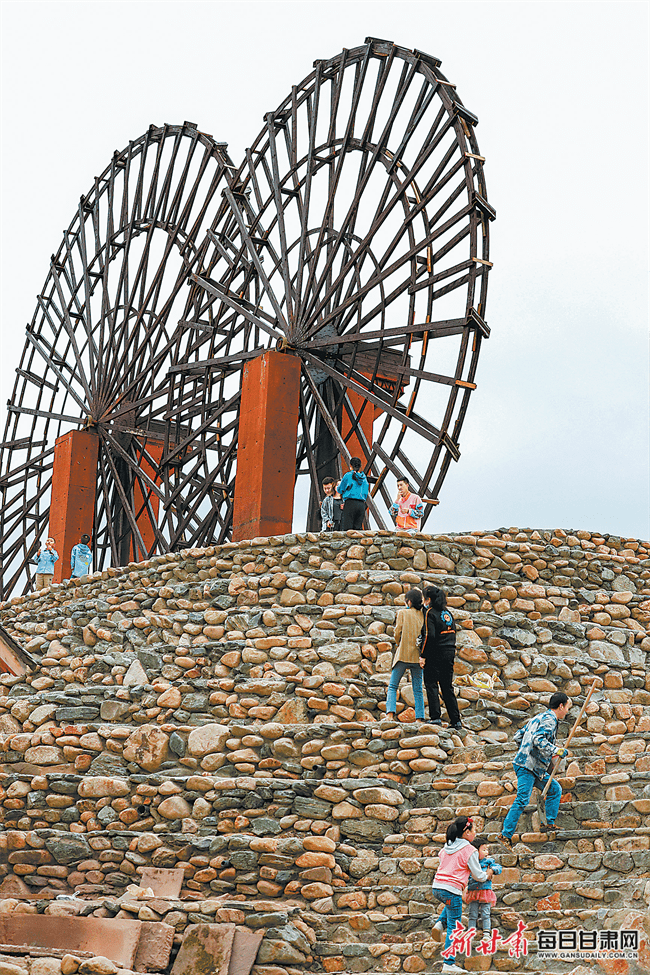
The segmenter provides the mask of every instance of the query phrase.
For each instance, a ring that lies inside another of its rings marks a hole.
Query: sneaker
[[[512,838],[505,835],[506,834],[500,833],[497,838],[500,843],[511,849],[513,845]]]
[[[429,722],[433,725],[441,726],[442,725],[442,721],[439,719],[434,719]]]
[[[540,824],[540,832],[546,835],[548,839],[552,840],[556,840],[556,827],[552,824]]]
[[[455,975],[455,973],[465,973],[465,969],[459,967],[454,964],[445,963],[442,967],[442,975]]]
[[[431,935],[433,941],[440,942],[444,940],[445,936],[445,929],[442,923],[439,920],[434,926],[432,930]]]
[[[459,721],[452,725],[452,727],[456,730],[462,730],[463,727],[461,722]]]

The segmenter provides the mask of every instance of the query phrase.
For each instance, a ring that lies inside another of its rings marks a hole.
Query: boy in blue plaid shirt
[[[549,776],[548,769],[554,758],[558,759],[566,755],[566,749],[557,748],[555,744],[558,724],[559,720],[564,720],[572,704],[564,692],[555,692],[550,699],[548,710],[534,717],[522,728],[515,733],[514,741],[519,744],[519,749],[513,761],[514,769],[517,776],[517,795],[504,821],[502,832],[498,838],[506,845],[512,847],[512,838],[519,819],[531,796],[534,785],[543,790]],[[547,794],[545,809],[548,826],[541,825],[542,831],[553,831],[553,825],[558,814],[562,791],[560,786],[554,778]]]

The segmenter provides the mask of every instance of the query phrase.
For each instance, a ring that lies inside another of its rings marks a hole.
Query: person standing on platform
[[[89,534],[82,535],[79,543],[73,547],[71,554],[71,578],[82,578],[88,575],[92,558],[92,553],[88,545],[90,538]]]
[[[456,625],[452,615],[447,606],[446,592],[435,587],[427,587],[424,592],[425,612],[420,653],[423,658],[424,678],[432,723],[442,725],[440,703],[438,691],[439,686],[447,710],[450,726],[459,731],[462,727],[459,710],[452,684],[456,644]]]
[[[424,720],[424,706],[422,688],[422,676],[419,660],[417,641],[423,625],[422,602],[421,590],[415,589],[408,592],[405,597],[407,608],[398,610],[394,635],[396,643],[396,649],[387,694],[386,715],[387,719],[394,720],[396,716],[397,691],[400,681],[406,670],[410,669],[414,700],[416,720]]]
[[[50,537],[46,540],[44,549],[39,548],[37,555],[37,564],[35,582],[35,590],[40,590],[50,586],[52,584],[55,564],[58,560],[59,556],[55,549],[55,542],[54,538]]]
[[[424,506],[419,496],[411,492],[410,483],[407,478],[402,477],[397,481],[398,495],[396,500],[390,508],[390,513],[395,518],[397,529],[414,534],[420,531],[421,520],[424,513]]]
[[[350,469],[343,477],[339,486],[339,492],[344,501],[342,530],[347,531],[351,529],[362,530],[366,512],[366,501],[369,491],[369,485],[366,475],[361,471],[362,463],[359,457],[351,457],[350,462]]]
[[[321,531],[323,532],[335,530],[334,511],[334,505],[335,479],[332,477],[327,477],[323,479],[322,484],[324,495],[320,508],[322,526]]]

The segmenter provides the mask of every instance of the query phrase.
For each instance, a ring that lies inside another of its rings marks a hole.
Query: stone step
[[[514,795],[515,775],[504,753],[508,746],[500,747],[501,761],[490,761],[486,754],[491,746],[479,742],[454,749],[447,739],[426,734],[400,739],[403,747],[397,754],[411,777],[388,773],[386,763],[367,768],[354,764],[356,755],[372,760],[385,754],[358,745],[349,752],[346,762],[330,759],[341,743],[323,738],[313,740],[313,751],[324,764],[308,769],[287,760],[283,769],[272,759],[269,768],[248,776],[226,762],[210,774],[166,769],[146,774],[139,766],[136,772],[122,766],[90,769],[87,775],[42,766],[36,776],[31,770],[3,775],[0,779],[4,793],[0,796],[6,821],[43,818],[49,822],[79,822],[60,811],[74,804],[74,799],[86,799],[86,809],[111,806],[118,814],[105,814],[100,820],[112,828],[122,823],[138,832],[146,828],[139,817],[125,811],[131,805],[140,815],[170,796],[187,794],[187,802],[206,796],[216,812],[229,806],[258,809],[258,789],[270,799],[282,792],[280,805],[285,806],[287,797],[316,796],[315,806],[327,813],[354,790],[372,786],[389,789],[387,803],[396,810],[385,818],[388,822],[399,818],[402,825],[424,806],[439,806],[444,799],[446,818],[453,818],[453,806],[475,805],[474,814],[496,817]],[[650,782],[649,753],[639,751],[647,743],[641,738],[624,742],[625,752],[595,755],[589,748],[572,753],[567,770],[557,776],[564,790],[563,811],[576,804],[585,804],[582,818],[590,815],[588,802],[605,801],[607,814],[616,814],[632,801],[638,814],[647,815]],[[414,757],[418,748],[432,755],[437,749],[444,758],[428,759],[435,769],[421,772]],[[178,816],[162,813],[155,822],[178,821]],[[282,749],[293,746],[292,738],[278,739]],[[203,803],[199,820],[211,815]],[[48,790],[73,800],[48,797]],[[507,756],[511,758],[516,748],[511,745]],[[215,753],[216,760],[222,760],[224,753]],[[334,818],[348,818],[338,812]]]
[[[392,642],[391,631],[396,609],[404,603],[404,593],[414,585],[439,584],[449,591],[450,605],[462,627],[474,623],[494,635],[502,628],[510,629],[516,643],[518,629],[539,631],[539,644],[557,639],[562,644],[587,645],[593,640],[595,654],[606,653],[606,659],[623,660],[617,648],[629,641],[644,644],[650,619],[647,603],[650,589],[637,593],[629,578],[620,592],[605,592],[521,580],[517,575],[496,585],[494,580],[405,567],[402,572],[388,566],[382,571],[366,568],[343,569],[330,561],[331,568],[304,568],[299,561],[285,572],[280,564],[271,568],[265,577],[232,564],[230,578],[209,578],[169,586],[156,571],[147,586],[147,571],[130,573],[134,578],[114,582],[120,597],[109,595],[105,580],[95,579],[70,587],[58,587],[0,608],[0,615],[14,633],[27,641],[27,649],[47,660],[48,667],[57,670],[58,660],[92,648],[99,654],[155,645],[177,648],[240,639],[259,652],[270,648],[265,643],[299,651],[328,642],[333,634],[371,638],[375,643]],[[521,646],[536,642],[523,632]],[[643,645],[638,662],[642,662],[650,643]]]
[[[50,608],[49,614],[34,614],[34,607],[22,614],[3,613],[10,630],[54,672],[77,654],[112,655],[158,645],[182,652],[197,646],[214,655],[214,644],[240,643],[254,652],[281,648],[300,658],[300,651],[329,643],[333,637],[367,639],[375,645],[392,644],[395,616],[410,588],[435,584],[445,588],[460,631],[482,629],[484,642],[506,630],[503,638],[519,647],[556,642],[582,650],[592,644],[596,655],[607,650],[607,659],[623,660],[616,647],[644,643],[650,621],[647,596],[613,593],[614,602],[580,602],[574,589],[547,589],[537,585],[509,585],[497,590],[486,580],[412,573],[326,571],[319,577],[279,574],[275,596],[243,605],[237,591],[249,592],[245,576],[183,594],[193,598],[181,598],[176,591],[188,588],[159,585],[142,591],[140,587],[124,592],[121,602],[111,605],[104,598],[73,601],[64,617],[60,607]],[[636,655],[641,663],[648,647],[642,646]],[[224,587],[234,595],[217,595]],[[304,597],[304,587],[314,596]]]
[[[221,582],[193,590],[202,609],[194,612],[185,587],[158,585],[144,590],[139,586],[122,589],[122,602],[107,603],[105,598],[72,600],[71,623],[61,616],[61,606],[43,596],[30,604],[30,612],[5,614],[12,629],[29,642],[29,651],[44,655],[53,639],[64,639],[64,647],[75,643],[75,635],[80,645],[129,642],[138,645],[154,642],[151,635],[167,633],[169,646],[191,642],[208,626],[219,632],[208,631],[202,640],[246,633],[251,628],[285,627],[293,614],[315,616],[325,631],[339,625],[353,627],[356,619],[367,627],[374,619],[390,626],[394,621],[395,610],[389,608],[404,606],[404,594],[414,586],[436,585],[447,589],[450,608],[461,622],[470,618],[484,625],[506,625],[505,621],[528,620],[574,636],[584,633],[572,629],[572,624],[603,628],[605,633],[641,633],[648,625],[647,595],[581,591],[516,581],[499,587],[487,579],[424,572],[318,571],[311,578],[309,569],[297,574],[276,574],[271,595],[254,598],[251,605],[241,603],[240,593],[251,594],[258,577],[236,574],[225,587]],[[205,617],[205,602],[212,606],[209,618]]]
[[[83,580],[71,580],[50,590],[51,595],[65,597],[70,592],[83,593],[98,588],[118,587],[138,579],[187,584],[209,580],[229,572],[251,573],[260,576],[282,570],[323,569],[323,563],[345,569],[379,568],[383,570],[428,569],[473,576],[478,572],[493,582],[497,579],[517,581],[521,579],[591,588],[603,585],[611,590],[636,591],[649,578],[648,543],[636,539],[622,543],[630,547],[621,548],[621,540],[582,532],[561,534],[528,530],[481,532],[464,535],[409,536],[393,531],[333,533],[320,534],[304,533],[189,550],[156,557],[146,562],[98,572]],[[0,606],[14,608],[44,599],[43,594],[30,597],[17,597]]]
[[[430,897],[430,892],[423,890],[424,900],[413,900],[392,906],[392,914],[380,906],[358,912],[348,911],[341,913],[334,912],[323,916],[305,911],[301,914],[315,930],[320,940],[334,944],[388,942],[398,936],[405,940],[407,935],[414,937],[425,935],[425,939],[429,939],[431,930],[440,912],[441,905]],[[517,927],[517,919],[521,917],[531,929],[547,926],[569,927],[595,925],[599,923],[602,905],[592,906],[585,901],[585,906],[576,911],[550,908],[527,910],[523,903],[514,901],[509,906],[499,902],[492,909],[493,926],[509,932]],[[467,924],[467,908],[465,904],[463,923]]]
[[[366,682],[341,680],[319,681],[319,686],[281,685],[268,678],[239,682],[237,696],[242,703],[234,702],[230,707],[243,713],[244,718],[232,719],[226,706],[206,706],[207,694],[187,694],[188,705],[204,700],[204,713],[194,716],[186,711],[170,715],[162,714],[162,721],[116,696],[114,692],[82,699],[51,693],[25,696],[0,715],[0,733],[4,742],[4,765],[18,760],[9,753],[22,753],[33,744],[58,744],[54,739],[65,738],[64,746],[78,751],[59,756],[58,764],[87,753],[91,761],[98,748],[89,747],[94,739],[71,741],[98,732],[103,739],[128,737],[142,724],[162,729],[165,735],[177,734],[177,758],[190,759],[180,764],[191,768],[193,755],[187,753],[187,739],[194,729],[203,725],[232,723],[255,735],[265,725],[276,725],[277,737],[296,735],[296,728],[309,724],[314,738],[319,736],[319,728],[357,724],[374,736],[390,740],[400,737],[385,722],[388,675],[371,677]],[[494,741],[503,741],[543,707],[540,691],[480,692],[474,688],[457,686],[456,691],[464,729],[482,736],[483,732],[498,733]],[[611,702],[605,698],[589,705],[588,715],[575,739],[577,748],[583,738],[600,745],[621,734],[647,735],[650,731],[650,705]],[[404,735],[415,733],[416,724],[411,684],[403,681],[399,690],[396,728],[402,728]],[[427,726],[427,734],[449,732],[446,711],[443,706],[443,726],[428,727],[431,720],[427,717],[419,727]],[[227,692],[212,692],[211,697],[229,699]],[[584,700],[582,695],[575,699],[575,708]],[[373,726],[382,723],[381,733]]]
[[[211,721],[279,722],[283,723],[373,721],[384,719],[391,654],[382,673],[367,673],[360,670],[372,648],[336,641],[327,649],[341,661],[356,658],[362,663],[341,667],[337,674],[332,665],[315,664],[311,675],[286,660],[274,662],[283,672],[262,668],[258,677],[231,669],[232,676],[160,683],[144,671],[139,658],[125,653],[128,687],[98,683],[85,687],[60,681],[61,686],[41,686],[43,680],[35,677],[33,690],[21,685],[19,697],[14,690],[0,700],[0,734],[9,735],[32,731],[46,722],[52,726],[156,723],[189,728]],[[578,707],[593,676],[586,677],[584,688],[561,658],[532,658],[529,654],[511,653],[512,660],[500,650],[491,655],[496,659],[502,655],[506,661],[502,668],[492,664],[484,668],[496,682],[493,691],[462,685],[481,666],[470,667],[462,661],[462,649],[457,660],[456,691],[462,716],[478,719],[477,729],[491,720],[503,727],[526,720],[555,689],[565,690]],[[593,734],[650,729],[650,692],[645,689],[646,676],[624,671],[619,688],[604,688],[589,704],[586,725]],[[399,687],[398,714],[414,704],[410,680],[403,680]],[[159,654],[139,655],[146,662]],[[603,674],[610,683],[618,675]],[[544,670],[546,677],[533,676]],[[595,665],[593,677],[601,668]],[[572,659],[572,666],[582,666]]]
[[[314,948],[314,956],[321,961],[323,971],[348,973],[361,972],[373,975],[387,972],[417,972],[428,973],[441,972],[444,959],[441,953],[444,945],[428,940],[406,940],[387,943],[383,941],[376,944],[353,944],[319,943]],[[529,938],[527,945],[527,954],[509,958],[508,946],[500,948],[494,956],[486,956],[476,952],[476,946],[481,940],[481,932],[473,941],[471,957],[458,954],[456,963],[467,971],[484,972],[501,972],[505,971],[534,972],[544,971],[550,975],[587,975],[597,963],[586,959],[549,960],[543,955],[539,956],[535,932],[526,932],[523,936]],[[628,975],[646,975],[645,959],[640,962],[631,960],[623,970]],[[502,939],[507,940],[512,934],[503,932]],[[605,961],[604,965],[613,963]]]
[[[239,789],[250,792],[256,782],[275,791],[283,788],[325,794],[328,782],[333,790],[324,802],[334,804],[363,779],[381,780],[404,796],[404,809],[444,801],[452,807],[474,802],[497,815],[514,793],[515,777],[510,762],[517,748],[504,733],[504,742],[493,741],[494,732],[459,735],[432,725],[403,725],[391,722],[380,725],[346,724],[294,726],[267,724],[259,727],[210,725],[185,731],[186,737],[168,727],[101,727],[102,735],[77,726],[65,730],[85,733],[53,739],[57,744],[29,745],[25,751],[4,751],[5,770],[0,781],[7,794],[0,795],[6,821],[43,818],[48,822],[72,822],[67,813],[57,811],[73,804],[67,799],[47,799],[48,786],[64,796],[99,800],[117,811],[103,813],[104,825],[119,821],[138,829],[134,808],[140,812],[167,794],[198,793],[190,801],[216,789],[220,796]],[[637,732],[633,738],[616,735],[596,749],[589,735],[574,738],[568,768],[558,776],[566,796],[564,802],[638,802],[637,811],[646,814],[650,783],[650,732]],[[73,765],[47,764],[74,755],[78,747],[85,748],[90,758],[85,777]],[[186,758],[162,762],[173,750],[186,752]],[[61,743],[78,739],[79,746]],[[133,756],[138,762],[123,763]]]
[[[368,946],[373,948],[374,954],[369,950],[364,952],[354,946],[348,946],[344,954],[340,947],[337,953],[323,957],[321,971],[351,973],[362,972],[368,975],[385,975],[386,971],[403,972],[441,973],[443,961],[438,944],[425,942],[418,944],[392,945],[386,950],[387,945]],[[528,956],[517,959],[509,958],[506,949],[488,962],[482,956],[466,959],[463,955],[456,959],[456,965],[460,962],[465,970],[471,972],[482,972],[492,975],[505,971],[532,972],[544,971],[548,975],[588,975],[595,963],[586,958],[581,961],[571,960],[549,960],[545,957],[539,958],[537,952],[529,946]],[[625,975],[648,975],[645,963],[639,965],[629,960]],[[259,975],[264,975],[263,969],[259,969]],[[497,967],[484,967],[486,963]],[[336,946],[326,946],[333,951]],[[272,975],[279,975],[277,969]],[[252,975],[257,975],[254,967]]]
[[[411,685],[401,687],[397,723],[384,722],[386,679],[347,683],[323,682],[319,675],[317,688],[294,687],[295,695],[288,695],[286,684],[276,692],[268,678],[240,683],[240,695],[249,710],[238,707],[246,717],[242,719],[221,718],[207,710],[208,693],[186,695],[195,702],[203,701],[204,712],[197,713],[195,723],[168,723],[166,713],[148,721],[146,711],[133,712],[143,719],[139,725],[123,722],[135,704],[112,698],[98,687],[96,698],[85,694],[78,697],[49,692],[14,699],[0,698],[0,753],[5,771],[25,772],[50,765],[61,771],[122,771],[170,769],[176,766],[212,772],[227,762],[228,751],[242,754],[234,769],[241,773],[254,773],[260,760],[280,760],[292,774],[324,764],[319,758],[300,766],[316,739],[334,736],[342,751],[350,746],[344,740],[367,737],[371,754],[358,756],[353,766],[378,764],[372,753],[408,746],[408,737],[435,736],[444,751],[470,743],[507,747],[510,734],[540,708],[540,693],[530,694],[498,692],[499,699],[471,688],[459,688],[463,724],[475,737],[450,735],[448,728],[406,721],[414,712],[407,706],[412,699]],[[589,703],[587,722],[579,729],[572,747],[614,744],[627,751],[650,741],[650,709],[645,705],[612,704],[605,700]],[[414,771],[435,770],[436,755],[416,755],[417,759],[432,758],[433,763],[385,770],[408,776]],[[253,684],[274,707],[258,707],[246,683]],[[202,743],[206,733],[197,729],[205,725],[215,727],[212,743]],[[139,739],[152,739],[144,748],[124,748]],[[624,742],[620,735],[633,732],[635,744]],[[279,720],[265,720],[269,711],[275,712]],[[224,721],[231,722],[232,734],[226,735]],[[240,746],[236,739],[257,736]],[[432,738],[425,748],[436,744]],[[284,754],[275,754],[286,746]]]
[[[644,896],[650,875],[647,861],[637,869],[632,861],[628,869],[637,871],[630,877],[605,870],[595,871],[590,879],[588,872],[555,870],[544,871],[531,864],[530,874],[507,867],[507,876],[523,876],[529,879],[498,884],[493,881],[498,903],[494,911],[509,911],[500,901],[503,896],[518,893],[520,899],[510,898],[510,904],[521,910],[567,910],[588,909],[596,906],[631,906],[635,900],[647,906]],[[424,904],[435,904],[431,895],[432,879],[436,869],[431,868],[411,877],[394,875],[394,884],[387,878],[382,882],[347,889],[335,888],[332,896],[334,911],[342,912],[346,909],[356,912],[361,910],[386,911],[391,904],[394,909],[387,914],[392,917],[407,913],[420,914]],[[546,853],[535,857],[551,861],[556,858],[554,853]]]
[[[428,817],[432,827],[424,833],[407,832],[386,836],[381,820],[348,819],[331,828],[327,820],[297,819],[293,815],[282,821],[253,817],[251,810],[233,810],[228,819],[205,828],[203,834],[176,832],[130,832],[114,828],[83,834],[43,828],[6,830],[0,836],[4,846],[8,879],[17,879],[20,896],[50,898],[73,889],[85,896],[99,896],[105,889],[118,893],[132,883],[138,883],[144,867],[174,867],[185,872],[185,895],[211,897],[227,894],[316,899],[345,897],[347,906],[359,910],[358,900],[375,888],[390,890],[431,884],[444,838],[444,827],[454,813],[445,808],[445,818],[436,826],[435,814],[444,810],[416,809],[418,826]],[[526,832],[526,813],[513,850],[498,845],[494,824],[476,817],[479,832],[485,830],[494,854],[505,870],[495,887],[518,883],[576,883],[617,886],[622,877],[650,876],[650,820],[629,819],[626,826],[611,825],[611,821],[577,823],[575,829],[560,828],[552,840],[544,833]],[[311,810],[309,797],[303,797],[299,809]],[[268,835],[278,826],[282,835]]]
[[[362,819],[364,814],[383,823],[381,840],[396,830],[389,824],[399,822],[401,834],[417,832],[408,821],[426,816],[426,831],[444,829],[457,810],[471,808],[471,814],[497,820],[504,816],[514,794],[514,774],[508,762],[487,761],[481,747],[459,750],[445,763],[440,758],[435,772],[412,773],[410,783],[377,769],[357,769],[357,776],[343,762],[339,769],[314,768],[311,773],[297,765],[295,775],[277,768],[254,775],[231,774],[228,765],[210,774],[134,773],[106,775],[69,773],[43,768],[38,776],[30,772],[2,776],[4,824],[23,822],[39,829],[39,819],[60,829],[75,823],[74,832],[86,833],[85,821],[92,820],[91,829],[146,831],[151,813],[156,831],[182,828],[182,820],[190,817],[189,803],[196,803],[194,832],[214,832],[214,818],[228,820],[227,808],[250,813],[250,820],[260,817],[265,799],[273,805],[273,816],[283,824],[269,828],[273,836],[300,820],[310,823],[333,815],[334,820]],[[602,804],[601,818],[615,823],[617,816],[636,817],[632,825],[639,826],[650,811],[650,771],[645,771],[646,753],[630,753],[636,764],[607,763],[598,757],[590,763],[583,760],[584,773],[580,772],[579,754],[572,758],[568,770],[557,777],[564,791],[561,813],[575,818],[578,825],[596,817],[595,803]],[[75,817],[65,810],[83,800],[85,817]],[[415,747],[400,753],[407,759]]]
[[[233,923],[252,930],[264,930],[265,937],[255,970],[261,975],[278,975],[278,972],[333,972],[440,971],[442,944],[431,941],[430,930],[441,906],[430,898],[426,901],[407,902],[408,913],[384,914],[381,910],[325,915],[302,909],[294,902],[222,900],[194,901],[165,901],[159,898],[134,903],[125,898],[84,903],[83,911],[67,902],[55,905],[59,916],[67,913],[150,921],[163,920],[177,929],[175,942],[179,944],[186,923],[219,922]],[[513,908],[498,903],[492,912],[493,927],[509,945],[521,922],[529,953],[516,959],[508,959],[507,947],[501,947],[491,961],[496,970],[539,971],[537,931],[595,931],[637,928],[644,915],[638,908],[616,907],[562,910],[541,901],[532,910],[519,903]],[[480,929],[473,941],[473,952],[469,959],[461,958],[468,971],[488,971],[488,961],[475,949],[482,936]],[[544,961],[543,971],[569,972],[573,970],[574,964]],[[49,913],[55,906],[44,907],[43,901],[25,906],[23,913]],[[629,969],[630,975],[643,971],[632,962]],[[266,968],[264,962],[286,967]]]
[[[413,900],[402,902],[387,908],[377,907],[357,912],[349,911],[338,913],[337,909],[325,916],[313,913],[308,910],[302,912],[302,916],[316,932],[319,940],[331,944],[391,942],[397,938],[404,940],[422,937],[429,940],[432,927],[440,913],[441,905],[432,899],[428,889],[422,889],[422,900]],[[602,916],[608,909],[602,907],[602,902],[585,902],[579,909],[564,910],[546,906],[539,910],[535,907],[529,910],[523,900],[517,901],[513,898],[509,906],[499,900],[492,910],[493,926],[509,933],[517,927],[519,919],[523,920],[530,930],[550,927],[573,928],[581,926],[594,928],[602,923]],[[463,906],[463,923],[467,926],[468,906]]]

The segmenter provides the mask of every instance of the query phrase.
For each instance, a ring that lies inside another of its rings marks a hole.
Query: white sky
[[[461,438],[461,461],[450,469],[428,531],[444,531],[515,526],[580,528],[650,538],[648,476],[647,136],[648,6],[645,2],[315,2],[83,2],[6,2],[2,3],[2,205],[0,405],[1,423],[35,300],[78,200],[118,150],[154,123],[192,121],[228,145],[235,162],[257,134],[263,119],[310,70],[315,58],[328,58],[372,35],[436,55],[466,106],[480,118],[477,135],[485,164],[489,198],[499,217],[492,227],[492,260],[487,316],[493,335],[483,346],[477,379]]]

